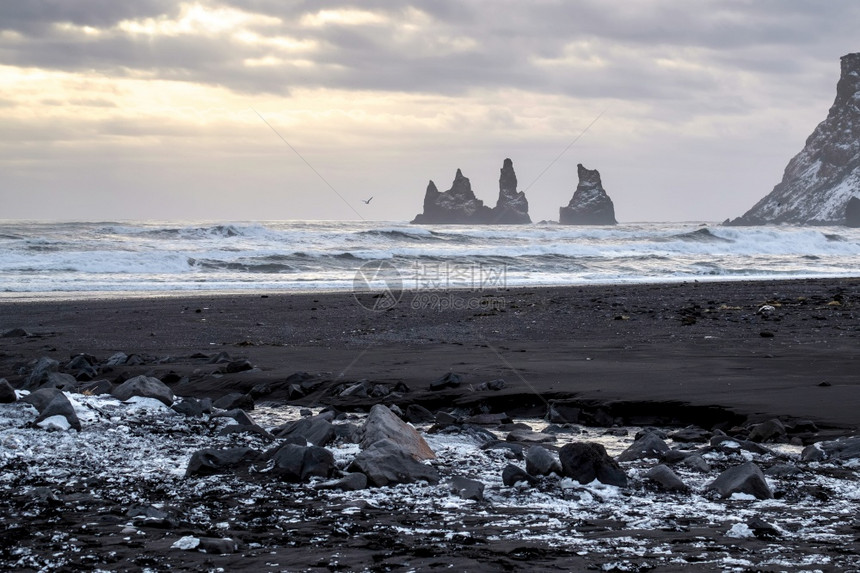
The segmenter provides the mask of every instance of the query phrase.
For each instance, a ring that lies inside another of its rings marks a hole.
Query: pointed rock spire
[[[617,224],[615,217],[614,204],[602,186],[599,171],[586,169],[582,164],[578,164],[578,185],[568,205],[560,208],[559,223],[573,225],[613,225]]]

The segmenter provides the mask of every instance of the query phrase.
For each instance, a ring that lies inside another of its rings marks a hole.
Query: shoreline
[[[845,432],[858,430],[860,383],[853,374],[859,359],[860,278],[718,281],[513,288],[489,292],[433,291],[437,299],[470,303],[432,307],[405,294],[398,305],[381,312],[361,307],[361,299],[372,309],[372,294],[354,296],[351,292],[203,294],[189,296],[13,302],[0,299],[0,334],[19,327],[33,336],[0,339],[0,376],[20,384],[20,366],[45,355],[61,361],[81,352],[104,358],[115,352],[147,354],[166,362],[125,369],[112,375],[153,373],[159,377],[172,372],[186,381],[175,392],[201,396],[247,391],[261,383],[272,387],[271,399],[289,398],[281,383],[296,372],[307,372],[326,382],[325,388],[346,381],[404,382],[411,390],[403,403],[449,404],[457,407],[511,408],[530,395],[537,398],[530,410],[536,415],[547,398],[601,404],[673,404],[693,408],[715,407],[749,421],[776,417],[813,420],[822,427]],[[223,352],[250,361],[254,370],[221,376],[188,358],[194,354]],[[429,383],[447,372],[459,372],[465,381],[463,388],[441,393],[428,390]],[[468,389],[499,377],[507,382],[503,391],[478,393]],[[295,403],[337,403],[341,408],[351,405],[319,393]],[[765,302],[776,306],[765,316],[757,311]],[[357,401],[351,407],[366,408],[370,402]]]

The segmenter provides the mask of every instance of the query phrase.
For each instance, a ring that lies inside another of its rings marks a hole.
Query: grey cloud
[[[841,54],[831,54],[834,44],[849,47],[856,34],[854,26],[860,19],[860,4],[843,0],[824,3],[794,0],[680,2],[665,0],[646,2],[524,2],[477,0],[466,2],[440,1],[412,3],[325,1],[225,0],[221,4],[282,19],[283,25],[256,28],[261,35],[283,35],[317,42],[321,49],[309,56],[319,67],[248,68],[242,61],[268,55],[265,47],[228,42],[221,38],[183,36],[147,38],[117,35],[80,41],[59,32],[49,24],[66,21],[107,29],[121,19],[177,13],[179,3],[156,0],[117,2],[110,0],[51,1],[47,2],[6,2],[0,6],[0,27],[19,30],[26,38],[0,40],[0,57],[7,63],[67,70],[96,69],[113,75],[141,69],[163,78],[222,85],[238,91],[284,93],[297,86],[460,94],[475,88],[516,88],[563,93],[583,97],[664,100],[676,98],[679,91],[720,92],[719,70],[740,70],[798,79],[817,66],[830,65]],[[374,10],[399,21],[414,7],[431,19],[412,44],[396,43],[395,30],[381,25],[301,27],[301,16],[338,8]],[[562,59],[569,44],[587,40],[592,55],[605,61],[605,67],[569,66],[541,67],[535,59]],[[474,49],[429,54],[420,43],[447,38],[474,39]],[[661,69],[652,60],[660,55],[694,58],[703,71]],[[625,48],[618,57],[613,48]]]

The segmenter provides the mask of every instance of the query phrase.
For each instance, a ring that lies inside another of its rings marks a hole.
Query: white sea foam
[[[29,223],[0,222],[0,293],[168,292],[173,291],[269,289],[300,290],[350,290],[359,267],[366,262],[387,261],[401,273],[405,285],[429,269],[449,274],[468,268],[494,268],[502,273],[506,286],[647,282],[744,278],[860,276],[860,230],[837,227],[726,227],[687,223],[670,224],[640,223],[603,227],[544,225],[482,226],[416,226],[395,222],[294,222],[255,222]]]

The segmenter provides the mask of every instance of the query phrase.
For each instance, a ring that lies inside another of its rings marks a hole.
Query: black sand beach
[[[860,426],[860,279],[825,279],[757,282],[725,282],[542,288],[479,292],[404,293],[397,305],[386,311],[367,310],[351,293],[194,296],[109,300],[0,303],[0,331],[21,328],[34,336],[0,339],[0,374],[14,383],[16,367],[43,355],[63,360],[81,352],[103,357],[119,351],[171,358],[166,364],[124,368],[125,375],[175,373],[191,379],[175,391],[180,395],[216,396],[270,382],[273,399],[286,399],[282,382],[294,372],[308,372],[335,383],[365,379],[380,382],[403,382],[412,389],[409,401],[478,403],[487,398],[537,415],[547,399],[575,399],[605,402],[676,403],[723,408],[753,421],[776,416],[811,419],[826,429],[849,430]],[[215,378],[188,356],[223,352],[249,360],[256,370]],[[425,391],[430,382],[448,371],[464,374],[464,386],[441,393]],[[473,391],[479,383],[499,378],[506,380],[506,389],[488,396]],[[364,293],[361,302],[370,308],[376,300]],[[768,303],[773,311],[757,312]]]
[[[314,407],[333,406],[343,412],[366,413],[375,402],[407,408],[411,404],[462,415],[505,413],[510,418],[542,419],[551,405],[593,437],[613,426],[699,427],[730,432],[775,418],[786,424],[797,447],[856,433],[860,422],[860,279],[761,281],[511,289],[488,292],[403,293],[398,304],[387,310],[367,310],[380,300],[371,294],[259,294],[0,303],[0,371],[0,377],[21,388],[35,359],[49,357],[63,363],[82,352],[103,361],[118,351],[140,358],[101,373],[114,383],[142,374],[162,379],[177,396],[217,398],[233,392],[252,395],[258,402]],[[764,549],[798,563],[757,570],[795,570],[803,564],[824,570],[858,563],[857,517],[829,507],[815,519],[831,521],[835,538],[855,541],[763,541],[757,536],[717,537],[733,532],[731,519],[708,525],[705,518],[673,513],[663,527],[636,528],[636,495],[655,503],[652,492],[637,477],[623,514],[606,509],[559,526],[604,549],[510,539],[512,511],[479,504],[480,512],[458,509],[429,511],[384,504],[385,488],[367,494],[372,502],[337,504],[312,489],[256,485],[255,477],[170,478],[121,482],[134,494],[118,495],[118,478],[71,479],[46,475],[7,463],[0,558],[5,567],[35,571],[63,552],[62,570],[314,570],[585,570],[716,570],[708,552],[742,568]],[[784,507],[770,517],[801,529],[818,494],[836,498],[835,491],[789,479],[774,494],[782,500],[799,500],[796,515]],[[240,540],[240,551],[179,551],[174,546],[181,535]],[[335,392],[364,380],[390,388],[405,384],[406,390],[383,396]],[[621,542],[653,549],[671,547],[678,565],[658,552],[634,554],[605,549]],[[857,485],[853,469],[827,468],[826,477]],[[431,389],[430,384],[448,372],[461,375],[461,385]],[[748,517],[747,501],[730,499],[719,507]],[[563,497],[556,482],[540,482],[540,495]],[[201,437],[218,429],[201,422],[186,422]],[[711,463],[727,467],[745,458],[720,454]],[[497,487],[494,496],[519,496],[521,489]],[[441,460],[440,471],[462,472],[457,463]],[[762,458],[766,467],[784,465],[785,457]],[[481,383],[504,379],[500,390],[486,390]],[[437,489],[428,486],[423,499],[441,499]],[[647,469],[634,464],[625,466],[633,477]],[[152,424],[167,436],[179,431]],[[218,364],[210,358],[222,353],[229,355]],[[145,517],[132,517],[141,502]]]

